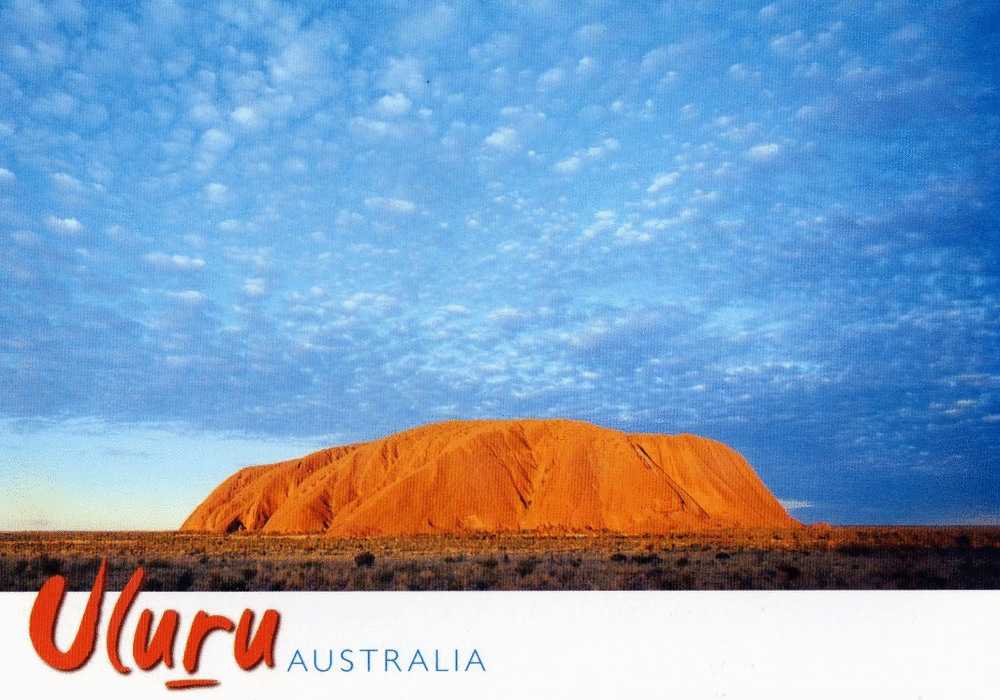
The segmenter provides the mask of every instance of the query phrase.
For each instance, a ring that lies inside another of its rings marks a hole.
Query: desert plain
[[[120,590],[137,566],[145,568],[145,590],[303,591],[648,590],[919,589],[1000,589],[1000,527],[843,527],[813,526],[784,529],[740,529],[641,535],[590,533],[572,535],[514,534],[425,535],[402,537],[339,538],[326,535],[204,534],[174,532],[0,532],[0,591],[37,591],[44,580],[57,573],[66,577],[70,590],[90,590],[101,558],[108,558],[109,590]]]
[[[579,421],[557,420],[450,421],[418,427],[371,442],[335,447],[283,462],[239,469],[205,497],[176,531],[0,533],[0,590],[36,591],[49,576],[63,575],[72,590],[89,590],[102,558],[108,560],[108,588],[120,589],[138,566],[144,568],[146,590],[281,591],[693,590],[1000,588],[1000,527],[834,527],[827,524],[804,525],[790,516],[743,457],[723,443],[692,435],[629,434]]]

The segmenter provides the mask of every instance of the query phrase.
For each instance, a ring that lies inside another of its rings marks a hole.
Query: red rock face
[[[455,421],[423,426],[371,442],[327,449],[296,460],[242,469],[217,487],[183,524],[181,530],[206,532],[325,533],[337,536],[363,536],[516,531],[560,532],[605,531],[634,534],[733,527],[798,527],[739,453],[718,442],[691,435],[629,434],[580,422],[561,420],[493,420],[489,421]]]

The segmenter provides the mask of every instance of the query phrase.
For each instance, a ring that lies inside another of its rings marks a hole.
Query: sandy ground
[[[169,532],[0,532],[0,591],[35,590],[52,574],[65,575],[72,590],[89,590],[101,557],[109,560],[109,589],[119,590],[138,565],[146,570],[146,590],[637,590],[1000,588],[1000,528],[856,527],[815,527],[792,530],[725,531],[651,536],[518,534],[352,539],[313,536],[203,535]]]

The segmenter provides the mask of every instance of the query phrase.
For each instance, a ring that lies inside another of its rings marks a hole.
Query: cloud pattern
[[[472,4],[386,4],[377,11],[268,2],[196,4],[157,0],[132,7],[14,0],[0,19],[0,285],[0,417],[22,423],[91,420],[290,438],[330,435],[362,439],[437,418],[564,415],[633,431],[698,432],[738,447],[801,518],[847,522],[985,521],[1000,516],[1000,474],[994,453],[1000,427],[1000,289],[998,281],[998,11],[975,3],[688,4],[515,2],[477,13]]]

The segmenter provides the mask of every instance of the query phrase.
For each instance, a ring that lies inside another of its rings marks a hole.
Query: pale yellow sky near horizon
[[[78,421],[67,426],[18,431],[11,423],[0,423],[0,444],[5,458],[0,462],[0,530],[104,530],[139,529],[160,530],[177,528],[195,506],[226,477],[242,466],[289,459],[344,441],[334,437],[292,440],[275,440],[143,426],[125,427]],[[131,480],[121,479],[123,474],[135,475]]]

